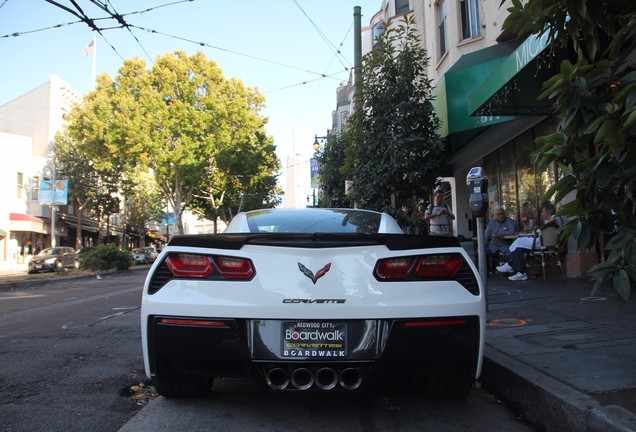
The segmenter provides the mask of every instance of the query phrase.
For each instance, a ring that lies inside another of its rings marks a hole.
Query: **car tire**
[[[152,381],[157,393],[167,398],[202,398],[209,395],[213,382],[213,377],[201,376],[188,376],[180,378],[167,378],[159,379],[155,377]]]
[[[420,396],[426,399],[437,400],[463,399],[468,395],[471,390],[474,383],[474,379],[466,377],[466,375],[460,373],[456,375],[450,374],[445,374],[434,376],[419,377],[417,381],[417,389]]]

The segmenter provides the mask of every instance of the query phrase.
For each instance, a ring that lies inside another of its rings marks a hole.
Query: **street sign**
[[[318,175],[320,174],[321,168],[320,162],[315,158],[311,158],[310,161],[310,172],[311,184],[311,188],[318,188],[319,186],[319,182]]]
[[[166,225],[174,225],[175,223],[175,217],[174,212],[169,212],[167,213],[163,213],[163,217],[161,221],[161,224],[165,226]]]
[[[55,180],[54,182],[51,180],[41,180],[40,185],[39,203],[42,205],[64,205],[68,204],[68,180]]]

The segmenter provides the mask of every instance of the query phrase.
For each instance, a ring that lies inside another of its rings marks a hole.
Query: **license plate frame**
[[[338,322],[312,321],[283,321],[281,324],[281,357],[286,358],[334,359],[342,359],[347,357],[347,324]]]

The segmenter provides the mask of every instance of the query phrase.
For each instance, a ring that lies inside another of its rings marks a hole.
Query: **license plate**
[[[304,322],[292,321],[282,323],[282,357],[291,358],[345,358],[347,354],[346,345],[347,327],[346,323],[319,322],[310,321]]]

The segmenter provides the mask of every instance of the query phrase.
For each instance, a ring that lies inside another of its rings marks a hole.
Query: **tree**
[[[121,164],[130,168],[138,166],[152,172],[157,183],[174,212],[177,233],[183,233],[182,214],[185,209],[194,204],[193,197],[208,189],[210,161],[216,161],[217,178],[232,174],[226,166],[219,163],[223,155],[235,146],[243,146],[248,150],[242,155],[245,166],[264,152],[273,158],[274,148],[269,141],[257,137],[265,136],[264,127],[266,120],[259,115],[265,100],[255,89],[246,88],[239,79],[226,79],[218,66],[201,52],[189,57],[184,52],[178,51],[157,58],[150,70],[146,70],[145,63],[137,58],[125,60],[115,80],[105,75],[99,76],[97,88],[88,94],[82,107],[71,113],[71,131],[86,153],[90,153],[98,166]],[[262,176],[275,179],[277,166],[270,164]]]
[[[321,165],[321,170],[319,175],[320,183],[320,187],[319,206],[336,208],[350,206],[350,201],[345,194],[345,181],[347,180],[345,168],[346,164],[346,148],[348,129],[346,129],[341,136],[334,134],[327,135],[327,141],[322,150],[317,156],[317,158]]]
[[[152,173],[137,167],[136,171],[128,173],[124,176],[121,192],[125,199],[125,207],[127,210],[126,219],[131,225],[146,228],[149,222],[161,220],[166,208],[165,202]]]
[[[223,149],[215,156],[210,158],[207,179],[193,199],[193,206],[206,218],[214,221],[214,232],[217,232],[217,218],[228,222],[237,212],[253,209],[274,207],[280,203],[280,189],[276,186],[277,178],[274,174],[280,167],[271,138],[262,132],[258,132]]]
[[[426,72],[429,59],[425,50],[421,46],[413,17],[407,17],[399,24],[388,28],[377,41],[372,51],[362,59],[362,82],[357,83],[357,103],[359,107],[348,119],[348,127],[352,129],[349,151],[349,169],[353,178],[353,194],[356,201],[366,208],[390,210],[394,215],[405,201],[426,196],[435,183],[445,159],[445,146],[438,134],[439,120],[434,111],[431,93],[432,86]]]
[[[540,98],[553,100],[554,112],[560,122],[557,133],[537,139],[542,146],[536,154],[541,169],[557,163],[561,174],[558,181],[548,192],[546,198],[567,202],[560,210],[561,215],[573,218],[563,226],[562,240],[570,236],[576,240],[579,248],[594,248],[597,242],[605,243],[606,260],[594,266],[595,291],[605,282],[610,282],[622,301],[628,301],[636,281],[636,4],[631,0],[564,1],[560,0],[530,0],[524,4],[519,0],[513,0],[504,28],[513,30],[521,36],[547,31],[553,49],[566,49],[571,57],[562,61],[559,72],[544,83]]]
[[[119,200],[116,195],[121,185],[121,174],[116,167],[97,169],[91,160],[90,155],[82,153],[78,148],[77,143],[64,130],[54,137],[55,149],[55,163],[58,178],[68,179],[68,198],[75,206],[77,217],[77,226],[75,244],[76,249],[82,246],[82,221],[85,210],[90,215],[101,221],[103,214],[103,209],[110,209],[116,206]]]

